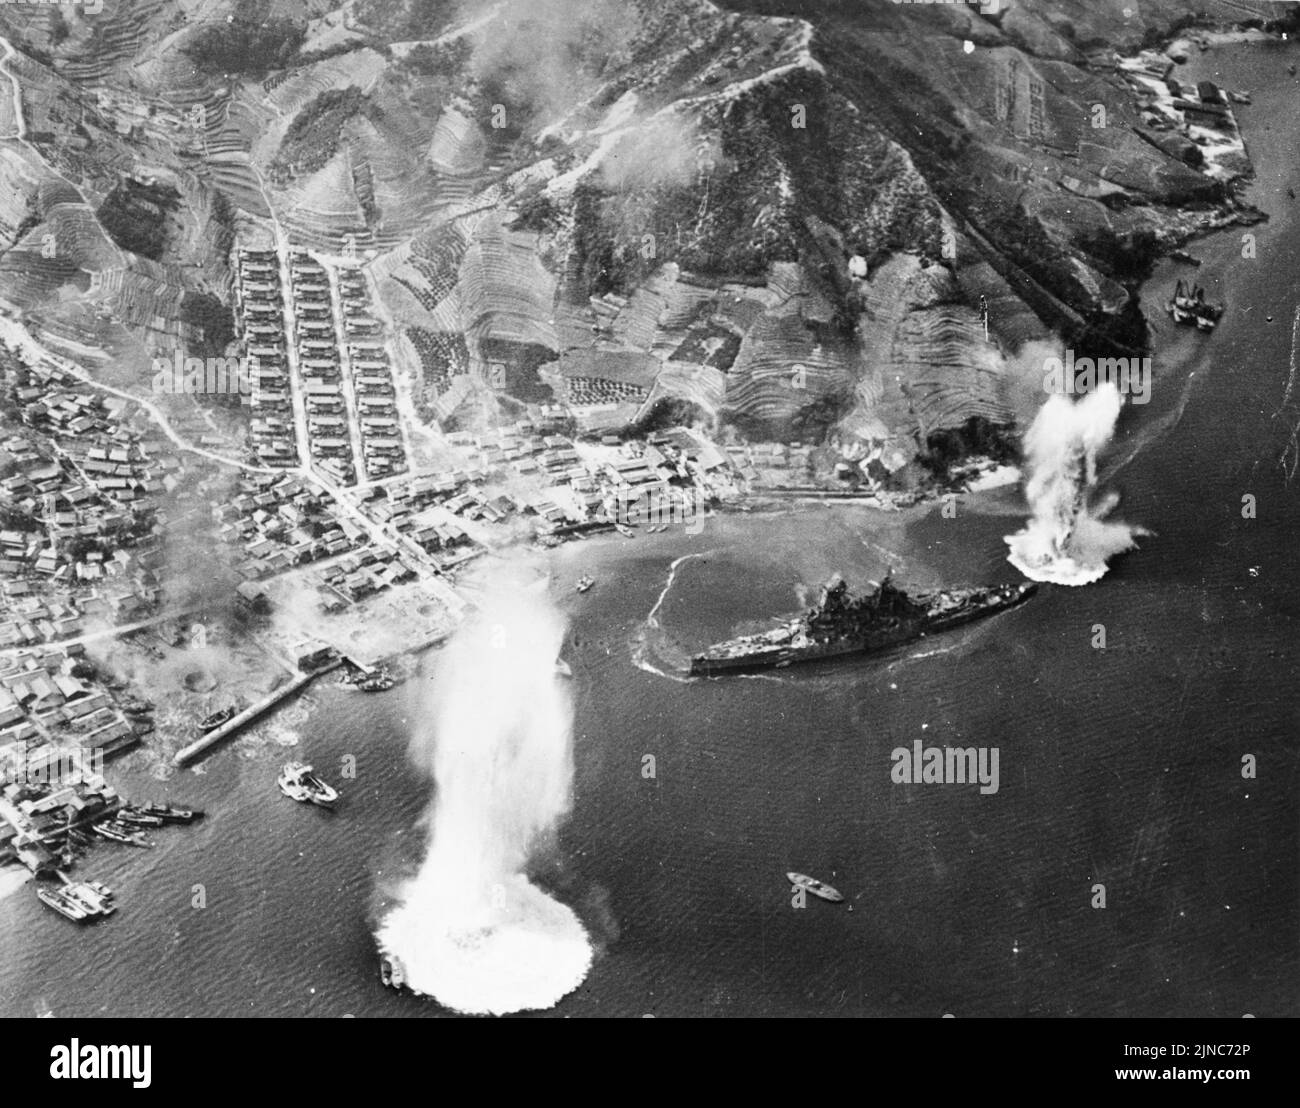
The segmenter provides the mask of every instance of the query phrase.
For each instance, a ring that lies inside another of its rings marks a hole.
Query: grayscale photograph
[[[0,1017],[88,1021],[39,1041],[33,1074],[148,1086],[169,1040],[113,1031],[116,1018],[850,1018],[1058,1023],[1107,1020],[1121,1037],[1094,1058],[1109,1080],[1249,1081],[1249,1021],[1300,1015],[1300,4],[1243,0],[0,0]],[[1216,1038],[1126,1032],[1149,1019],[1225,1021]]]

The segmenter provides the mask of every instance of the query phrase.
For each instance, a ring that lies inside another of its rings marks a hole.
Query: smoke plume
[[[381,950],[397,959],[408,986],[450,1008],[467,1013],[496,1014],[550,1007],[582,982],[592,961],[588,936],[573,912],[528,881],[528,863],[553,845],[557,826],[570,810],[572,781],[571,710],[567,688],[555,669],[565,630],[562,620],[543,598],[525,591],[496,592],[450,642],[441,659],[424,718],[412,738],[412,757],[435,781],[436,794],[424,819],[429,831],[428,853],[416,876],[399,889],[399,904],[381,925],[377,939]]]
[[[1008,560],[1031,579],[1079,586],[1098,580],[1105,574],[1109,557],[1136,547],[1136,538],[1150,533],[1143,528],[1106,518],[1118,503],[1118,494],[1106,493],[1094,504],[1088,503],[1096,485],[1096,455],[1110,440],[1123,402],[1117,389],[1107,382],[1075,403],[1067,395],[1050,395],[1027,432],[1024,444],[1028,477],[1024,491],[1033,515],[1023,530],[1005,539],[1011,550]]]
[[[564,117],[601,84],[599,70],[633,37],[638,23],[636,10],[621,0],[589,0],[578,6],[567,0],[469,0],[461,9],[462,19],[476,20],[488,16],[490,21],[479,33],[471,65],[474,76],[502,94],[514,109],[523,109],[533,130]]]

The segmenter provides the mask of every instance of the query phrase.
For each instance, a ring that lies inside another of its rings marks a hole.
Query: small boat
[[[131,826],[115,820],[109,824],[109,829],[121,836],[114,841],[140,848],[152,848],[155,844],[142,833]]]
[[[38,886],[36,890],[37,897],[48,907],[62,915],[66,918],[78,922],[83,922],[89,919],[91,915],[81,904],[67,894],[64,890],[45,886]]]
[[[557,656],[555,663],[556,674],[570,679],[573,675],[570,666],[561,658]]]
[[[362,691],[369,692],[387,691],[396,685],[396,679],[386,672],[381,672],[366,676],[356,682],[356,687]]]
[[[1165,306],[1172,319],[1177,323],[1190,326],[1195,326],[1198,330],[1206,332],[1212,331],[1223,312],[1223,305],[1206,302],[1203,288],[1194,285],[1188,288],[1181,279],[1177,282],[1173,297]]]
[[[405,986],[404,968],[398,959],[391,955],[382,955],[380,963],[380,975],[382,984],[389,988],[400,989]]]
[[[144,814],[156,817],[164,823],[189,823],[203,816],[202,810],[178,808],[168,805],[153,803],[148,803],[137,807],[136,810]]]
[[[580,593],[584,593],[594,586],[596,580],[589,575],[583,575],[575,585],[575,592]]]
[[[632,528],[622,523],[615,523],[614,526],[616,531],[625,538],[631,538],[635,536]]]
[[[807,875],[789,871],[786,876],[792,885],[797,888],[801,888],[825,900],[832,902],[841,902],[845,898],[835,888]]]
[[[161,817],[130,808],[124,808],[118,811],[116,819],[121,823],[137,826],[158,827],[162,826],[164,822]]]
[[[283,794],[299,802],[315,804],[324,807],[330,807],[339,799],[339,793],[314,774],[312,766],[304,763],[290,762],[284,766],[276,782]]]
[[[66,884],[62,892],[82,907],[88,915],[99,916],[108,916],[117,910],[116,897],[112,889],[104,883],[93,880],[74,882]]]
[[[150,847],[154,844],[137,831],[115,821],[107,821],[92,825],[91,831],[103,838],[122,844],[140,847]]]
[[[203,718],[199,724],[200,729],[205,732],[213,730],[225,724],[237,714],[238,709],[232,705],[217,711]]]

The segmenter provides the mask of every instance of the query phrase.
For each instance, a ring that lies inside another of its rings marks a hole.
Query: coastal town
[[[533,405],[517,419],[480,431],[435,429],[438,462],[411,465],[412,412],[401,408],[383,329],[371,313],[362,270],[309,255],[240,249],[235,260],[242,378],[167,379],[164,358],[151,397],[108,391],[58,355],[32,356],[32,345],[0,351],[2,477],[0,481],[0,781],[6,790],[0,858],[42,874],[71,861],[79,827],[110,826],[121,802],[101,777],[104,762],[146,741],[183,764],[228,738],[341,661],[361,675],[379,672],[393,656],[441,641],[470,605],[455,586],[456,570],[479,556],[522,542],[548,546],[598,533],[701,527],[707,513],[736,505],[756,487],[776,494],[808,487],[797,446],[766,451],[739,445],[723,450],[697,429],[671,426],[642,436],[574,432],[574,413],[563,404]],[[242,661],[243,678],[226,673],[219,688],[203,658],[215,648]],[[199,588],[182,563],[199,548],[209,561]]]
[[[890,471],[877,456],[841,469],[830,483],[813,478],[812,446],[716,443],[701,429],[670,425],[638,435],[579,428],[612,399],[603,392],[570,392],[571,403],[544,403],[476,431],[420,422],[409,402],[413,384],[393,368],[385,329],[372,312],[363,268],[310,252],[238,249],[233,259],[240,356],[228,376],[160,358],[151,396],[101,388],[69,360],[27,345],[1,351],[0,475],[0,783],[8,791],[0,833],[0,858],[42,875],[72,862],[78,827],[110,826],[121,803],[101,776],[104,762],[145,742],[184,765],[258,720],[321,674],[343,663],[355,677],[384,673],[395,656],[441,642],[473,603],[456,586],[457,570],[477,558],[522,543],[546,547],[600,533],[701,529],[708,514],[779,497],[848,495],[890,510],[916,497],[885,488]],[[182,563],[199,548],[208,562],[199,588]],[[218,683],[206,658],[215,649],[236,662]],[[448,384],[463,393],[486,385],[452,376]],[[413,449],[417,436],[435,448]],[[593,300],[593,321],[606,306]]]
[[[335,654],[370,670],[394,653],[438,641],[463,614],[467,602],[455,589],[455,571],[472,559],[520,542],[553,545],[595,533],[701,525],[706,515],[761,496],[851,494],[886,509],[909,503],[909,496],[884,491],[889,469],[874,457],[828,486],[812,480],[811,446],[716,443],[697,427],[669,426],[640,435],[576,428],[610,397],[574,393],[572,403],[532,404],[517,418],[473,431],[419,423],[408,400],[413,383],[394,371],[385,329],[373,313],[364,270],[352,263],[299,250],[239,249],[233,257],[240,354],[238,378],[165,379],[148,398],[105,390],[60,356],[31,357],[31,348],[5,350],[0,375],[3,399],[0,662],[5,667],[0,714],[0,754],[12,778],[71,749],[104,759],[130,748],[158,727],[146,690],[113,669],[96,646],[116,641],[142,659],[189,644],[195,625],[259,642],[289,678],[297,672],[302,645],[326,643]],[[357,648],[355,630],[367,622],[368,602],[390,590],[420,591],[436,601],[436,615],[395,635],[410,646]],[[188,582],[169,564],[189,543],[219,552],[205,596],[189,595]],[[410,444],[416,435],[437,444],[417,458]],[[589,318],[598,320],[608,305],[593,298]],[[487,385],[451,377],[461,391]],[[195,702],[193,719],[212,705]]]
[[[1300,6],[1273,0],[1121,4],[754,0],[325,0],[314,3],[0,3],[0,948],[0,1015],[87,1017],[727,1016],[937,1018],[1276,1016],[1295,1006],[1293,810],[1285,697],[1260,695],[1295,670],[1286,565],[1300,521],[1292,486],[1300,465],[1300,309],[1294,302]],[[155,1040],[158,1067],[195,1068]]]

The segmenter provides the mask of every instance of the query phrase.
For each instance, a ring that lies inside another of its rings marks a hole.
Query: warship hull
[[[804,620],[795,619],[764,635],[749,636],[717,644],[692,658],[690,672],[700,676],[752,672],[844,656],[877,653],[946,631],[1019,605],[1033,595],[1038,586],[1028,583],[991,589],[964,590],[964,596],[957,604],[904,618],[887,620],[863,628],[859,632],[820,637],[806,634]]]

